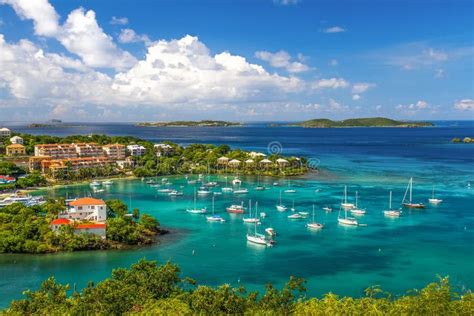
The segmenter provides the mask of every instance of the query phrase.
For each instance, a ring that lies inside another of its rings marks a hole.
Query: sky
[[[339,119],[380,116],[409,120],[474,119],[474,1],[466,0],[318,0],[248,0],[244,1],[216,0],[212,1],[92,0],[0,0],[0,121],[43,121],[51,119],[70,121],[156,121],[214,119],[238,121],[286,121],[319,118]]]

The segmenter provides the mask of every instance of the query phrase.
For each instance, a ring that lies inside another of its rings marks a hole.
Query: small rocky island
[[[381,117],[375,117],[373,118],[360,118],[348,119],[339,121],[335,121],[328,119],[313,119],[300,122],[284,124],[274,124],[271,126],[305,127],[306,128],[339,128],[362,127],[427,127],[434,126],[434,124],[430,122],[410,121],[399,121],[387,118]]]
[[[182,121],[160,122],[146,122],[138,123],[137,126],[148,127],[224,127],[237,126],[241,126],[242,124],[238,122],[233,122],[214,120],[203,120],[199,121]]]
[[[456,137],[451,140],[452,143],[470,143],[474,144],[474,137],[464,137],[463,139],[459,138]]]

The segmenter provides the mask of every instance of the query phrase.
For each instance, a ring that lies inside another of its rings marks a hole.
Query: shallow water
[[[474,135],[472,124],[453,127],[446,123],[446,127],[419,129],[330,129],[266,128],[260,125],[240,128],[162,128],[139,128],[127,125],[121,128],[123,134],[132,134],[156,141],[170,139],[184,144],[192,142],[228,143],[232,146],[265,151],[268,143],[278,141],[282,144],[283,154],[299,154],[319,159],[321,171],[299,179],[291,179],[291,186],[298,191],[293,194],[283,194],[283,202],[290,208],[293,200],[297,209],[311,212],[312,205],[316,205],[316,220],[325,224],[325,228],[317,232],[308,231],[304,224],[312,218],[299,221],[289,220],[290,211],[279,213],[275,208],[280,190],[286,190],[286,179],[279,188],[272,185],[275,179],[260,179],[269,189],[265,191],[253,191],[257,179],[249,177],[243,179],[250,192],[244,196],[225,194],[216,196],[216,211],[228,220],[224,223],[207,223],[204,216],[187,214],[184,209],[192,206],[194,185],[187,185],[183,177],[168,177],[176,189],[183,185],[185,196],[172,198],[139,181],[117,181],[104,192],[95,196],[103,198],[121,198],[132,207],[155,216],[163,226],[172,230],[159,245],[127,251],[102,251],[44,255],[0,255],[0,305],[5,306],[11,299],[20,297],[23,289],[37,287],[42,280],[53,274],[59,281],[82,287],[90,280],[98,281],[108,276],[113,268],[127,266],[141,258],[177,262],[182,270],[182,276],[189,276],[201,283],[213,285],[228,283],[260,289],[267,281],[281,286],[292,274],[306,278],[309,294],[318,295],[330,291],[345,295],[361,295],[366,287],[376,284],[396,293],[423,286],[436,279],[436,275],[449,275],[456,286],[474,288],[474,271],[472,267],[474,256],[474,222],[473,192],[466,185],[474,180],[474,145],[448,143],[452,137]],[[248,244],[244,235],[254,226],[242,223],[241,216],[231,216],[224,211],[226,206],[243,201],[247,204],[249,199],[259,202],[259,209],[268,215],[258,230],[271,226],[278,232],[276,247],[268,248]],[[435,184],[437,196],[444,202],[421,211],[405,211],[399,219],[384,218],[382,212],[388,205],[388,191],[393,190],[393,204],[399,206],[410,175],[414,177],[414,200],[426,203]],[[367,215],[359,217],[365,227],[343,227],[336,223],[344,184],[348,185],[349,196],[353,201],[355,190],[359,192],[360,206],[367,209]],[[45,192],[50,196],[80,196],[91,193],[89,186],[72,186]],[[120,134],[118,128],[101,124],[99,133]],[[197,204],[211,208],[211,196],[198,199]],[[333,205],[333,213],[321,211],[325,205]],[[224,181],[223,176],[210,178],[217,180],[222,188]],[[71,135],[79,131],[67,129]],[[91,126],[96,132],[99,127]]]

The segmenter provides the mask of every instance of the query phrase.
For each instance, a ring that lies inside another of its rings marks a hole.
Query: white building
[[[166,156],[170,154],[174,151],[174,149],[171,145],[162,143],[160,144],[155,144],[154,147],[155,152],[157,157],[164,156]]]
[[[106,223],[81,223],[77,224],[72,221],[68,219],[63,218],[59,218],[54,220],[50,224],[51,230],[54,232],[59,232],[62,226],[72,226],[75,234],[81,234],[85,233],[92,234],[99,236],[103,239],[106,239]]]
[[[85,220],[86,221],[105,222],[107,218],[106,204],[103,200],[92,198],[86,197],[88,198],[80,198],[73,201],[69,203],[69,208],[63,213],[59,214],[59,218],[70,219],[70,220],[79,221]]]
[[[146,148],[140,145],[129,145],[128,144],[127,149],[131,156],[141,156],[145,154],[146,152]]]
[[[14,136],[10,138],[10,142],[13,144],[22,144],[24,143],[23,138],[22,138],[18,136]]]
[[[11,135],[11,130],[7,128],[0,128],[0,137],[10,137]]]

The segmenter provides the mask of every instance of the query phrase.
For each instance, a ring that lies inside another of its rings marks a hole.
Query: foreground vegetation
[[[137,126],[150,127],[219,127],[240,126],[242,123],[225,121],[213,120],[202,120],[200,121],[182,121],[160,122],[148,122],[138,123]]]
[[[9,190],[22,189],[41,186],[45,185],[47,183],[45,178],[40,174],[36,172],[34,173],[26,174],[26,170],[22,168],[11,162],[0,161],[0,175],[7,175],[16,177],[17,179],[16,183],[6,184],[0,184],[0,192]]]
[[[322,299],[305,297],[305,281],[300,278],[291,277],[288,283],[280,290],[268,284],[264,293],[248,292],[244,287],[234,288],[226,284],[216,288],[197,285],[195,281],[188,278],[180,279],[179,274],[180,270],[177,265],[169,263],[159,266],[153,261],[142,260],[127,269],[122,268],[113,270],[111,277],[96,284],[91,283],[79,293],[75,291],[68,296],[69,285],[58,284],[53,277],[45,280],[37,291],[24,291],[24,298],[13,302],[3,311],[3,315],[124,315],[245,315],[389,315],[472,315],[474,311],[474,295],[470,292],[459,293],[454,291],[446,277],[421,289],[396,298],[377,287],[368,288],[365,292],[366,296],[361,298],[341,297],[331,293],[324,295]]]
[[[158,221],[146,213],[140,216],[139,209],[133,210],[132,216],[128,216],[128,207],[119,200],[110,200],[106,202],[108,207],[107,233],[107,239],[105,240],[96,235],[83,233],[79,234],[75,233],[73,226],[63,225],[58,232],[53,232],[50,227],[50,222],[57,217],[59,213],[66,209],[64,200],[51,200],[40,206],[34,206],[28,207],[20,203],[13,204],[0,209],[0,253],[47,253],[65,251],[108,249],[114,249],[153,243],[157,234],[161,233]]]
[[[339,121],[335,121],[328,119],[314,119],[301,122],[297,123],[287,124],[284,126],[297,126],[309,128],[330,128],[353,127],[424,127],[433,126],[433,124],[429,122],[416,122],[399,121],[387,118],[381,117],[375,117],[373,118],[358,118],[350,119]]]

